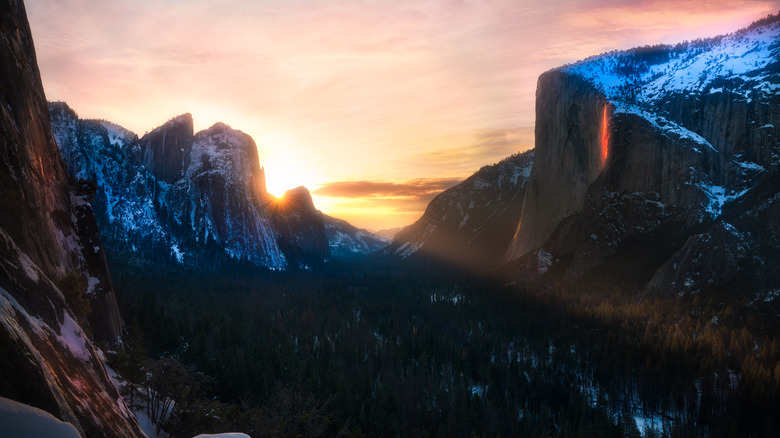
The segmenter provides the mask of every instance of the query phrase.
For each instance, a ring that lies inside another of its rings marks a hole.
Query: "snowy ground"
[[[170,436],[163,431],[158,435],[156,432],[156,427],[149,418],[144,407],[134,407],[133,412],[136,417],[141,428],[148,438],[167,438]],[[242,433],[228,432],[230,433],[210,434],[201,434],[193,438],[251,438],[247,435]],[[126,383],[122,380],[117,373],[104,362],[104,365],[111,380],[120,392]],[[49,436],[47,435],[17,435],[20,436]],[[0,416],[0,424],[4,424],[3,418]],[[1,432],[0,436],[5,436]],[[78,433],[74,436],[78,437]],[[60,436],[54,435],[58,438]]]
[[[62,422],[49,413],[34,407],[11,400],[6,398],[0,397],[0,424],[2,428],[0,435],[4,437],[36,437],[59,438],[81,438],[75,427],[69,423]]]

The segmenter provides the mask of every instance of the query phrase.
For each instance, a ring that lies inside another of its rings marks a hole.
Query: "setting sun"
[[[86,2],[39,0],[27,5],[47,98],[65,101],[83,117],[110,120],[141,135],[171,117],[188,112],[194,116],[196,133],[220,121],[251,136],[257,144],[260,164],[265,170],[268,191],[277,196],[302,184],[312,192],[317,207],[330,214],[345,212],[363,228],[408,225],[423,213],[425,206],[415,198],[378,202],[379,193],[362,200],[356,195],[333,197],[326,204],[315,191],[329,184],[358,181],[399,183],[416,179],[465,178],[479,168],[533,147],[534,100],[537,77],[546,70],[601,52],[647,44],[672,43],[732,31],[776,9],[776,2],[738,0],[705,6],[695,1],[654,1],[628,7],[628,1],[603,1],[595,12],[589,3],[572,3],[565,6],[537,0],[522,1],[446,2],[427,0],[412,2],[382,1],[361,6],[342,1],[298,2],[231,2],[229,8],[216,1],[168,2],[134,1]],[[353,204],[363,200],[358,216]]]
[[[297,162],[285,153],[272,155],[260,161],[265,171],[267,191],[278,198],[282,198],[285,192],[289,190],[300,186],[304,186],[311,190],[317,184],[318,176],[311,171],[307,170],[305,165]],[[263,147],[261,144],[260,148],[262,152]]]

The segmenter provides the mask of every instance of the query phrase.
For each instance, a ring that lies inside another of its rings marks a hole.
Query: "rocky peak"
[[[187,113],[172,119],[144,136],[139,143],[142,162],[155,178],[166,183],[172,183],[182,178],[183,174],[189,166],[190,154],[192,148],[194,132],[192,115]]]
[[[316,211],[311,194],[307,188],[303,186],[298,187],[285,191],[280,201],[287,205],[287,208],[299,211],[303,211],[309,213]]]
[[[383,251],[387,256],[406,258],[431,257],[468,268],[478,270],[493,269],[499,264],[515,231],[523,206],[523,197],[536,152],[529,151],[506,158],[495,164],[484,167],[461,183],[441,193],[431,201],[422,217],[417,222],[398,231],[389,247]]]
[[[257,146],[250,136],[241,131],[233,129],[222,123],[216,123],[208,129],[197,133],[194,138],[190,156],[191,165],[187,172],[190,179],[209,173],[219,173],[227,183],[244,187],[254,195],[266,195],[264,170],[260,167]]]
[[[323,214],[315,208],[310,192],[303,185],[287,191],[280,199],[276,200],[271,212],[271,216],[275,227],[281,234],[279,244],[283,251],[287,255],[292,267],[305,267],[322,263],[330,254],[328,240],[325,230]]]

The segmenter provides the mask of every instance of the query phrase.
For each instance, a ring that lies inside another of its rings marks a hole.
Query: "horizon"
[[[780,1],[699,2],[646,1],[634,6],[628,1],[551,2],[531,1],[521,3],[498,0],[476,4],[458,1],[389,2],[355,3],[347,0],[255,3],[202,1],[167,4],[115,0],[94,5],[85,0],[39,0],[26,5],[48,101],[66,101],[82,118],[106,119],[142,136],[178,114],[192,113],[196,133],[220,121],[254,138],[272,195],[303,185],[311,191],[317,209],[372,231],[409,225],[419,218],[433,197],[485,166],[533,147],[535,79],[544,71],[609,51],[656,44],[668,44],[731,33],[780,9]]]

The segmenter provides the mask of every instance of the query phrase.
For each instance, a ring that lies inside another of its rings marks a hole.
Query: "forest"
[[[379,260],[330,264],[314,271],[273,272],[238,263],[213,272],[193,272],[181,267],[151,269],[111,258],[111,271],[129,333],[125,352],[112,357],[112,364],[128,380],[147,390],[131,396],[176,400],[167,418],[158,418],[160,427],[173,436],[191,436],[193,432],[241,431],[253,436],[428,436],[695,437],[776,436],[780,431],[780,340],[776,338],[777,302],[735,295],[658,298],[594,284],[573,288],[557,286],[536,290],[520,289],[497,276],[475,275],[440,266],[388,266]],[[154,380],[160,374],[177,378]]]

